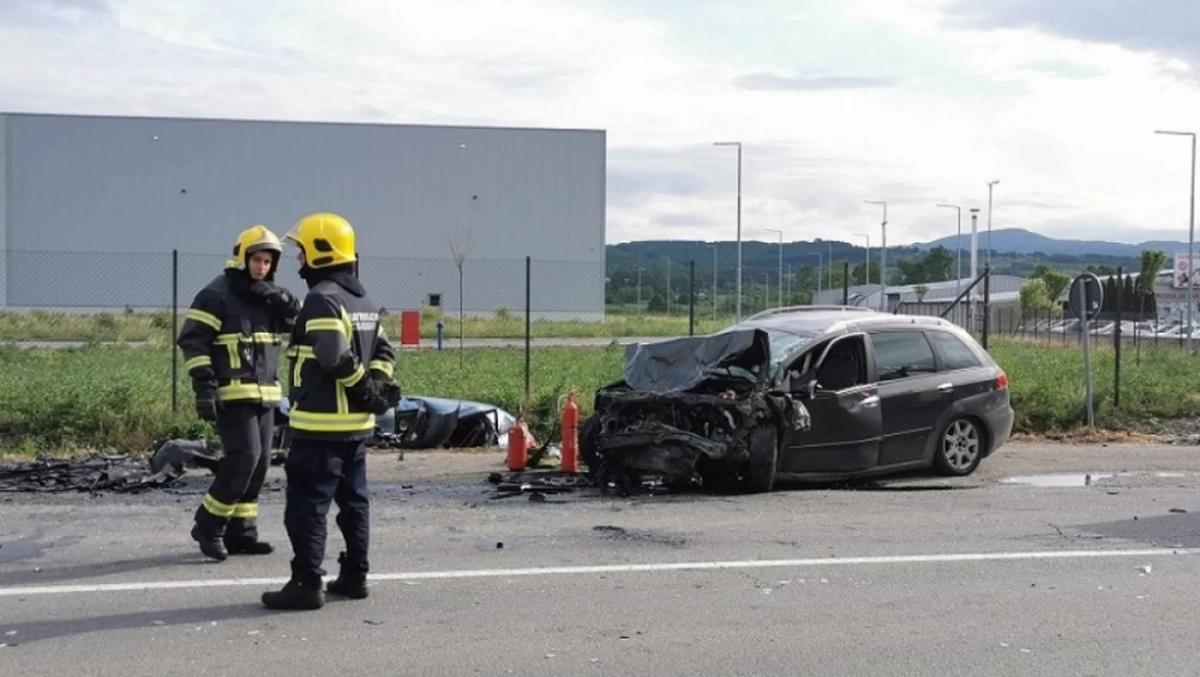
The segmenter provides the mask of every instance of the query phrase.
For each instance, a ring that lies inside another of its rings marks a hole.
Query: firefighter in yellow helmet
[[[293,330],[288,353],[292,361],[289,419],[290,447],[285,466],[287,479],[285,525],[294,553],[289,581],[282,590],[263,593],[262,604],[272,609],[316,609],[324,605],[322,582],[327,532],[326,515],[332,501],[338,505],[337,523],[347,544],[339,559],[339,576],[326,587],[329,593],[358,600],[368,595],[369,502],[366,475],[366,442],[374,433],[376,415],[384,414],[399,403],[400,390],[392,378],[396,354],[380,322],[379,308],[371,299],[358,278],[355,233],[348,221],[337,214],[317,213],[302,218],[285,238],[299,246],[300,273],[310,287]]]
[[[197,416],[215,424],[224,452],[213,481],[197,510],[191,535],[206,556],[224,561],[230,554],[270,554],[273,546],[257,538],[258,499],[268,468],[273,437],[275,408],[283,397],[277,373],[284,341],[300,309],[299,300],[274,280],[283,248],[280,239],[263,225],[257,225],[240,233],[224,271],[196,294],[186,316],[177,341],[193,384]]]

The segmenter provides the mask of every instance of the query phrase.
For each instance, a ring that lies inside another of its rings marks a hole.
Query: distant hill
[[[991,235],[992,250],[998,254],[1043,255],[1072,255],[1125,258],[1138,257],[1143,249],[1156,249],[1164,251],[1171,257],[1177,251],[1186,250],[1187,242],[1150,241],[1134,244],[1103,241],[1056,239],[1022,229],[995,229]],[[941,245],[953,250],[956,245],[957,234],[930,242],[911,245],[923,252]],[[987,233],[981,231],[978,235],[980,251],[986,250]],[[964,232],[962,239],[964,248],[969,247],[969,233]]]

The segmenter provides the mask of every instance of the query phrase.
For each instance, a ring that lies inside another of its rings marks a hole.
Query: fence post
[[[1121,333],[1123,318],[1123,305],[1124,301],[1123,292],[1124,284],[1123,267],[1118,267],[1115,304],[1116,314],[1116,323],[1114,329],[1114,348],[1115,352],[1114,375],[1114,408],[1120,409],[1120,399],[1121,351],[1122,337]]]
[[[849,265],[848,261],[843,261],[843,305],[848,306],[849,271]]]
[[[531,256],[526,255],[525,260],[525,345],[524,402],[522,408],[522,414],[527,417],[530,413],[531,395]]]
[[[985,265],[984,273],[983,316],[982,341],[982,346],[986,351],[988,348],[991,308],[990,305],[990,265]]]
[[[179,332],[178,321],[178,249],[172,249],[172,334],[170,342],[172,349],[172,383],[171,387],[172,397],[172,413],[178,413],[178,385],[179,381],[178,368],[179,350],[174,344]]]
[[[689,336],[694,336],[695,332],[695,260],[691,259],[689,267]]]

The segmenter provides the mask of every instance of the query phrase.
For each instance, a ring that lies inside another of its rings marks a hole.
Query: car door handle
[[[951,383],[943,383],[937,387],[937,390],[944,393],[952,391],[955,386]]]
[[[858,406],[863,407],[875,407],[880,403],[880,399],[878,395],[873,395],[863,399],[859,401]]]

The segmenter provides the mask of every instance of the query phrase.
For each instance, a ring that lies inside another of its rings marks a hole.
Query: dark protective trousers
[[[326,572],[323,567],[326,551],[327,527],[326,517],[332,501],[338,506],[337,524],[345,540],[346,550],[341,562],[341,574],[349,578],[364,578],[368,572],[369,526],[369,498],[366,474],[366,441],[340,442],[293,438],[285,465],[287,480],[285,526],[294,551],[291,567],[293,580],[319,585]]]
[[[215,477],[196,514],[196,522],[204,533],[224,539],[226,543],[257,539],[258,500],[268,470],[274,431],[274,410],[271,406],[249,402],[225,403],[216,423],[224,452],[216,471]]]

